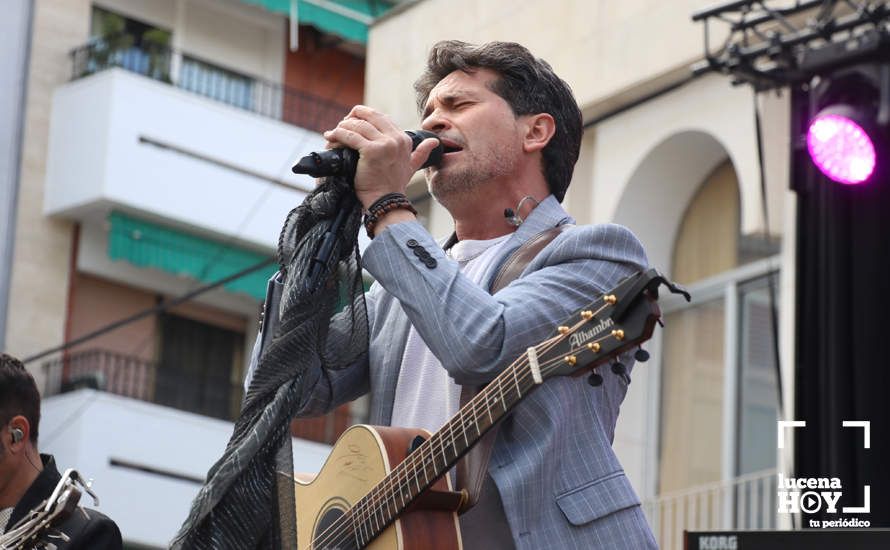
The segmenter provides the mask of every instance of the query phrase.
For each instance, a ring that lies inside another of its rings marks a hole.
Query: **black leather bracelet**
[[[416,215],[417,211],[406,196],[400,193],[392,193],[382,197],[373,203],[369,208],[363,219],[363,224],[370,239],[374,239],[374,228],[381,217],[390,211],[397,209],[406,209]]]
[[[389,193],[382,196],[372,203],[365,211],[369,213],[380,207],[384,202],[390,201],[394,199],[402,199],[408,201],[406,194],[394,192],[393,193]]]

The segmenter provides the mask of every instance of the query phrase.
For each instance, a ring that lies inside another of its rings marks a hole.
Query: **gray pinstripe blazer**
[[[374,239],[364,254],[364,266],[378,281],[367,295],[371,338],[367,357],[345,370],[309,372],[299,416],[318,415],[370,391],[371,424],[387,425],[391,418],[395,389],[409,327],[413,324],[428,346],[458,383],[478,385],[489,381],[525,349],[547,337],[559,323],[624,277],[648,265],[642,246],[629,230],[617,225],[580,226],[564,232],[551,242],[513,283],[493,296],[485,292],[499,266],[493,266],[482,289],[461,275],[458,268],[418,222],[392,225]],[[551,378],[519,405],[501,427],[488,470],[499,491],[517,549],[572,548],[652,548],[657,547],[636,495],[611,448],[619,407],[627,390],[626,383],[607,368],[601,370],[605,382],[596,389],[576,378]],[[552,195],[539,204],[504,246],[502,260],[527,240],[542,231],[572,220]],[[406,242],[414,239],[436,262],[423,261]]]

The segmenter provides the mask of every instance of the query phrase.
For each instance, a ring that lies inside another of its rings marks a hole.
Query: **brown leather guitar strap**
[[[500,425],[498,421],[457,464],[457,489],[466,491],[467,497],[459,513],[464,513],[478,502],[492,452]],[[573,225],[567,224],[554,227],[537,234],[522,245],[505,260],[491,284],[489,291],[494,294],[518,278],[525,269],[537,255],[542,250],[560,234]],[[463,386],[460,399],[461,408],[472,399],[481,388]]]

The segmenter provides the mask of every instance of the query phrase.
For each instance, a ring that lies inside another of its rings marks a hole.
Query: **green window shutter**
[[[392,6],[384,0],[318,0],[314,1],[298,0],[298,18],[300,23],[314,26],[325,32],[337,35],[351,41],[366,44],[368,35],[368,26],[372,20],[386,13]],[[290,0],[240,0],[246,4],[257,5],[275,13],[290,15]]]
[[[112,261],[126,261],[138,267],[158,269],[178,276],[182,276],[208,283],[217,281],[269,258],[269,255],[237,247],[137,218],[115,211],[109,215],[110,228],[107,254]],[[271,274],[268,270],[260,269],[223,285],[227,290],[246,294],[261,302],[265,297],[266,282]]]

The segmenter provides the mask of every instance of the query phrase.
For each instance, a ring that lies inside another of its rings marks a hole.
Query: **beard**
[[[512,174],[519,160],[521,150],[515,145],[502,143],[497,147],[481,153],[475,153],[464,148],[461,154],[460,163],[456,165],[424,169],[430,195],[438,202],[447,208],[459,200],[469,195],[476,189],[484,185],[488,182]]]

